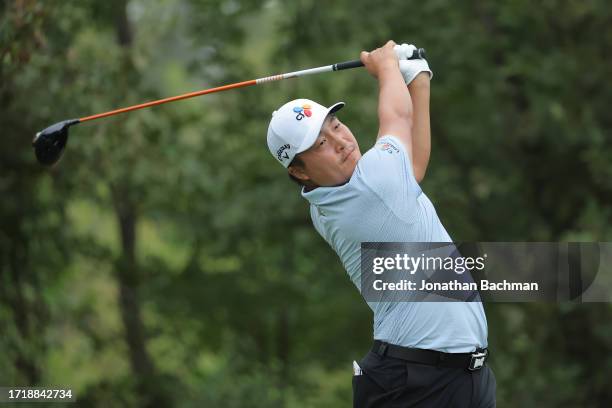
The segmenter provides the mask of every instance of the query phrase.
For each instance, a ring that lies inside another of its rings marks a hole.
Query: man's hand
[[[402,44],[400,45],[395,45],[394,49],[399,59],[399,67],[406,84],[409,85],[420,72],[428,72],[430,79],[434,76],[426,60],[424,59],[420,59],[408,60],[416,50],[415,46],[411,44]]]
[[[410,44],[402,43],[404,44],[397,44],[394,46],[394,50],[399,60],[407,60],[412,57],[413,53],[415,52],[417,48],[414,45]]]
[[[411,83],[419,73],[424,72],[429,73],[429,79],[433,78],[433,74],[428,65],[427,61],[424,59],[417,59],[413,60],[403,60],[399,61],[399,67],[405,82],[407,85]]]
[[[378,79],[383,72],[391,70],[398,69],[398,58],[394,50],[395,42],[390,39],[385,45],[370,52],[362,51],[360,57],[361,61],[363,62],[365,67],[371,75]]]

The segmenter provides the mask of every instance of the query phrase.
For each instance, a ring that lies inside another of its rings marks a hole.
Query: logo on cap
[[[305,117],[311,117],[312,113],[310,104],[303,104],[300,108],[300,106],[293,107],[293,111],[298,114],[296,116],[296,120],[300,121],[301,120]]]
[[[287,152],[283,152],[287,149],[290,149],[290,145],[288,144],[284,144],[284,145],[280,147],[277,151],[277,159],[282,162],[282,159],[289,159]]]

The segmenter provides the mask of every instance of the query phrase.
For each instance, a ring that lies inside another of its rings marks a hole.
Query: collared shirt
[[[361,242],[453,242],[437,215],[433,205],[415,180],[409,156],[403,145],[396,137],[388,135],[380,138],[373,147],[361,157],[351,178],[346,184],[335,187],[320,187],[307,192],[303,189],[302,194],[310,203],[310,213],[315,228],[338,255],[352,282],[360,289],[361,269],[360,260]],[[403,346],[457,353],[474,351],[478,347],[487,347],[487,321],[481,302],[367,302],[374,314],[374,339],[380,340]]]

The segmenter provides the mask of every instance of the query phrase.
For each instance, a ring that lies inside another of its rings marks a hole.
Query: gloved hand
[[[416,49],[415,45],[409,44],[404,43],[402,44],[397,44],[394,46],[394,50],[399,60],[405,60],[411,57]]]
[[[415,45],[407,44],[401,44],[394,47],[395,52],[399,59],[399,66],[402,74],[407,85],[421,72],[428,72],[430,76],[430,79],[433,78],[433,73],[425,59],[420,59],[408,60],[405,58],[410,58],[416,49]]]

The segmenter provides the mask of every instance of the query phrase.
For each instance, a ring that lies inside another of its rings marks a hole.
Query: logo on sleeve
[[[293,108],[293,110],[296,114],[296,120],[300,121],[301,120],[305,117],[310,117],[312,116],[311,105],[309,104],[304,104],[301,106],[297,106]]]
[[[379,142],[378,145],[380,150],[385,151],[390,154],[397,153],[399,153],[399,149],[393,144],[388,142]]]

